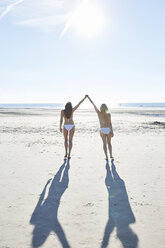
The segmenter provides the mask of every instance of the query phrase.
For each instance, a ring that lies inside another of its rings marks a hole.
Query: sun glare
[[[87,1],[83,1],[81,5],[78,8],[73,14],[72,19],[72,27],[79,35],[84,36],[88,38],[92,38],[94,36],[98,35],[103,29],[105,20],[104,19],[104,15],[100,7],[96,2],[90,3],[90,2],[86,0]]]

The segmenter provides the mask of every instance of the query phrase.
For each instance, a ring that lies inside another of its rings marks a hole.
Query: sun
[[[98,1],[92,1],[84,0],[72,14],[72,15],[65,28],[64,29],[63,34],[68,28],[72,28],[78,35],[83,36],[87,38],[91,38],[101,33],[104,27],[105,21],[105,17],[103,11],[98,3]]]
[[[75,12],[73,16],[73,19],[72,26],[79,35],[84,36],[90,38],[97,35],[102,31],[104,24],[104,16],[99,5],[98,5],[95,0],[95,4],[93,1],[93,3],[86,0],[87,1],[83,1],[81,5],[79,7]]]

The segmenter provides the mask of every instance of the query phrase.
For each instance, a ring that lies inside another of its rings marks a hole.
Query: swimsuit
[[[64,124],[65,129],[68,131],[70,131],[74,126],[74,124]],[[69,118],[67,118],[67,123],[69,123]]]
[[[100,132],[104,134],[109,134],[111,130],[109,127],[103,127],[105,128],[100,128]]]
[[[67,131],[70,131],[74,126],[74,124],[67,124],[65,125],[64,126]]]

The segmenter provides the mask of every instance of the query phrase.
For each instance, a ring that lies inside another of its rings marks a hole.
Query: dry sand
[[[165,109],[125,109],[112,109],[112,119],[115,135],[112,142],[113,147],[114,163],[107,165],[105,161],[98,129],[98,120],[95,112],[90,110],[78,110],[75,115],[76,132],[74,138],[71,162],[64,164],[63,157],[64,153],[63,138],[59,130],[59,116],[60,110],[46,109],[0,109],[0,206],[0,248],[19,248],[40,247],[51,248],[56,247],[91,248],[103,247],[120,248],[148,248],[165,248],[165,161]]]

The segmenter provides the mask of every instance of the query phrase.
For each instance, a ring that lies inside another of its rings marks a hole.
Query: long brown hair
[[[65,116],[69,119],[71,117],[72,113],[72,103],[71,102],[67,102],[65,106],[64,112]]]

